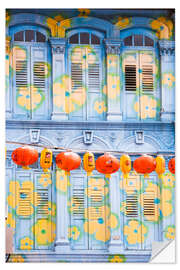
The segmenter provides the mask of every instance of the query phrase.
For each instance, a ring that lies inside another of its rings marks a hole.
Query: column
[[[121,121],[122,119],[122,114],[120,98],[121,83],[120,76],[120,51],[121,41],[116,39],[117,40],[112,40],[106,39],[105,42],[106,47],[107,63],[107,108],[107,120],[110,121]]]
[[[5,80],[5,87],[6,91],[5,89],[6,103],[6,119],[8,119],[12,117],[11,100],[10,101],[11,96],[10,91],[10,60],[11,62],[10,55],[10,38],[8,35],[6,38],[6,64],[5,69],[6,67],[5,73],[6,71],[5,77],[6,75]]]
[[[175,42],[173,41],[165,40],[161,40],[160,42],[159,40],[160,57],[160,61],[161,89],[161,120],[164,121],[174,121],[175,115]]]
[[[66,84],[65,79],[65,53],[66,39],[62,38],[50,38],[50,42],[52,49],[52,77],[53,83],[52,87],[53,99],[53,108],[51,120],[66,120],[68,119],[68,115],[66,114],[65,95],[67,82]]]

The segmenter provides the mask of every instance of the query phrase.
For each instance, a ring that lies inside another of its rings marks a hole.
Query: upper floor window
[[[30,30],[26,30],[24,31],[20,31],[14,34],[14,41],[19,42],[46,42],[46,38],[44,34],[43,34],[38,31]]]
[[[46,41],[47,39],[45,33],[37,30],[35,26],[27,28],[27,26],[24,26],[22,31],[20,27],[18,27],[18,31],[13,30],[12,37],[12,69],[13,73],[12,80],[12,97],[13,117],[20,119],[48,119],[50,114],[50,99],[49,82],[51,74],[50,69],[50,53],[48,45]]]
[[[134,34],[129,36],[125,38],[124,37],[123,43],[124,41],[124,46],[141,46],[154,47],[154,40],[150,38],[147,36],[140,34]]]
[[[104,51],[101,45],[102,43],[103,35],[94,31],[89,30],[81,29],[78,33],[73,31],[73,33],[69,35],[68,39],[69,43],[68,48],[68,71],[70,79],[70,87],[68,97],[70,101],[68,105],[69,107],[69,119],[80,120],[87,120],[92,121],[103,120],[105,117],[106,107],[106,103],[105,96],[102,90],[102,83],[104,71],[103,62],[103,55]]]

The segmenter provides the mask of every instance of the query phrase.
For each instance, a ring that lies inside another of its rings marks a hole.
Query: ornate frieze
[[[175,43],[174,41],[164,40],[160,40],[159,43],[160,55],[163,56],[171,56],[175,55]]]
[[[64,54],[65,52],[66,43],[66,39],[62,38],[50,38],[50,42],[52,50],[52,54]]]

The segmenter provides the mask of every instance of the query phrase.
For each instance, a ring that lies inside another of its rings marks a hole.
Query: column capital
[[[106,53],[109,54],[115,54],[119,55],[120,54],[120,50],[122,42],[120,39],[105,39],[104,41],[106,49]]]
[[[51,46],[52,50],[52,54],[63,54],[65,53],[66,43],[66,39],[64,38],[51,38],[49,39]]]
[[[174,56],[175,54],[175,41],[164,40],[160,40],[159,43],[160,55],[163,56]]]

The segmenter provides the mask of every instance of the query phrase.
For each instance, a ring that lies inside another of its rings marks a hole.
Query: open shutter
[[[103,119],[104,115],[104,112],[103,112],[99,114],[95,109],[95,102],[98,102],[100,105],[102,101],[102,94],[100,90],[101,82],[102,65],[101,58],[101,51],[100,49],[90,48],[86,48],[86,57],[87,65],[88,67],[86,76],[87,84],[87,92],[88,90],[87,102],[88,106],[87,107],[87,120],[92,120]]]
[[[16,248],[19,249],[25,250],[26,249],[30,249],[29,245],[26,246],[23,240],[24,239],[28,239],[33,240],[33,234],[31,230],[31,228],[33,224],[33,215],[34,211],[33,206],[33,177],[32,173],[28,172],[16,172],[16,178],[17,184],[14,185],[16,197],[15,199],[16,201],[16,235],[15,233],[16,241]],[[34,247],[34,243],[32,241],[31,243],[31,249],[35,248]]]
[[[30,66],[29,47],[24,48],[19,46],[15,46],[12,51],[13,51],[12,63],[13,67],[14,74],[13,79],[13,101],[14,105],[13,107],[14,113],[14,117],[20,119],[26,119],[31,117],[31,106],[30,99],[31,101],[30,86],[30,79],[29,72]]]
[[[88,249],[88,234],[84,232],[85,212],[85,208],[87,208],[87,199],[85,196],[85,190],[87,183],[86,175],[81,172],[80,172],[75,171],[71,173],[71,177],[70,181],[71,185],[71,223],[69,229],[69,238],[71,242],[71,248],[74,249]]]
[[[51,174],[47,173],[48,174],[42,174],[37,173],[35,176],[36,194],[37,194],[35,203],[36,203],[35,225],[34,225],[35,247],[37,249],[51,249],[54,240],[55,232],[54,223],[53,225],[52,220],[51,211],[49,210],[50,204],[52,201],[52,191],[51,184],[47,185],[42,183],[46,183],[46,179],[51,179]]]
[[[31,78],[31,98],[32,118],[35,119],[48,119],[49,113],[49,106],[48,85],[48,72],[49,72],[47,67],[47,48],[42,46],[32,46],[31,49],[31,71],[32,69]]]
[[[139,118],[139,110],[136,111],[134,106],[139,107],[139,97],[138,93],[139,87],[139,77],[138,73],[139,57],[137,52],[128,52],[123,54],[123,62],[124,82],[124,100],[125,98],[124,106],[124,110],[125,114],[124,115],[125,119],[134,120],[138,118]]]
[[[124,181],[125,189],[125,205],[126,205],[124,221],[124,236],[125,248],[131,250],[141,249],[141,243],[138,242],[140,236],[139,234],[139,230],[141,219],[140,215],[139,200],[139,196],[138,191],[140,188],[140,178],[139,176],[135,176],[130,174],[127,180],[128,181]],[[133,234],[133,240],[132,242],[130,238],[131,236],[130,234],[133,226],[135,226],[134,229],[137,230],[137,234]],[[137,226],[137,228],[135,224],[139,224]]]
[[[102,185],[102,178],[104,181],[104,176],[98,175],[93,174],[93,176],[89,177],[88,184],[88,192],[89,220],[89,231],[91,231],[95,232],[93,235],[89,234],[89,249],[97,250],[100,249],[106,249],[106,241],[108,240],[109,234],[107,236],[107,219],[105,195],[105,185]],[[100,226],[97,225],[100,224]]]
[[[74,119],[81,120],[86,118],[85,112],[86,114],[85,105],[86,98],[85,79],[85,63],[86,65],[85,58],[85,49],[83,48],[77,47],[79,48],[74,47],[76,48],[72,48],[69,55],[70,57],[69,62],[70,60],[70,66],[71,86],[71,91],[69,95],[69,103],[70,119]]]

